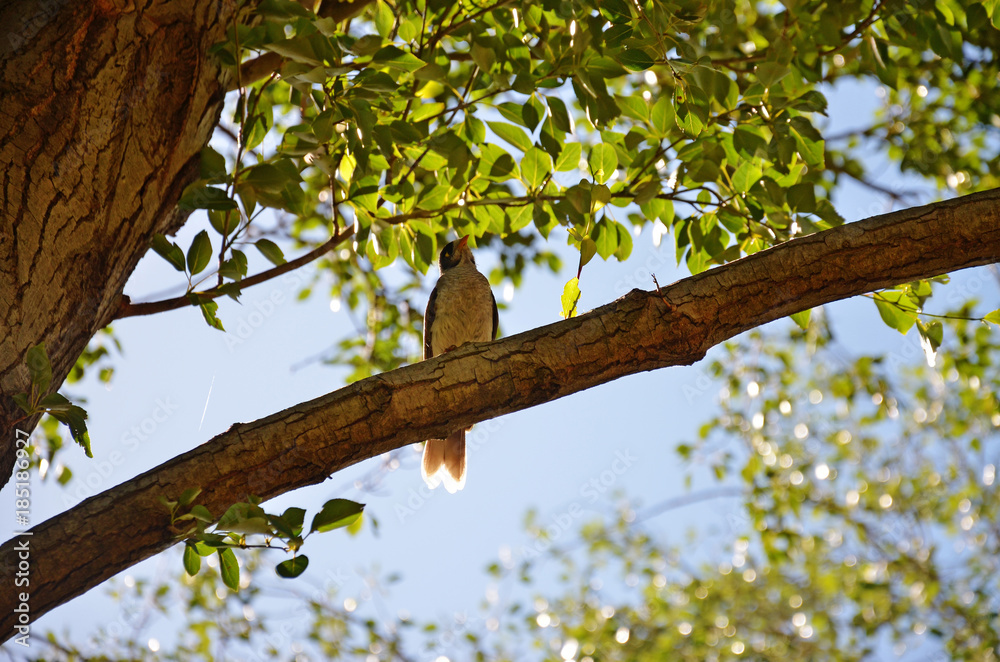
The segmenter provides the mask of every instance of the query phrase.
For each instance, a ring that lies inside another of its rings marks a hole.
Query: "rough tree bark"
[[[402,446],[445,433],[452,429],[530,407],[633,373],[699,361],[711,347],[746,330],[799,311],[894,284],[1000,261],[1000,189],[881,216],[793,241],[678,282],[657,292],[633,291],[617,301],[586,314],[494,342],[468,345],[446,355],[379,375],[255,422],[237,425],[199,447],[33,528],[31,542],[31,614],[37,617],[177,541],[159,496],[175,498],[186,488],[202,487],[198,501],[218,516],[231,504],[253,495],[267,499],[304,485],[319,483],[338,470]],[[14,595],[0,591],[0,633],[12,634]],[[10,586],[16,539],[0,546],[0,560],[7,569],[0,577],[0,586]]]
[[[195,0],[146,0],[82,2],[59,0],[17,0],[0,5],[0,324],[0,486],[10,478],[16,429],[31,431],[39,417],[15,423],[22,415],[10,396],[30,390],[25,355],[29,347],[44,341],[53,367],[52,391],[57,390],[94,333],[112,320],[120,304],[122,288],[155,233],[173,233],[186,219],[175,207],[183,188],[197,176],[198,153],[209,139],[220,115],[225,89],[218,67],[206,53],[233,22],[236,2]]]

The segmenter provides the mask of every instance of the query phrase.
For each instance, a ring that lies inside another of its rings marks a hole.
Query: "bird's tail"
[[[447,439],[432,439],[427,441],[424,448],[422,464],[422,476],[429,487],[433,489],[443,482],[446,490],[450,493],[455,493],[464,487],[466,479],[466,449],[465,430],[461,430],[451,434]]]

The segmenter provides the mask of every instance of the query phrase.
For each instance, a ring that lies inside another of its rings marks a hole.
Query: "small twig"
[[[294,260],[242,280],[238,281],[241,290],[272,279],[289,272],[317,259],[328,252],[345,239],[354,234],[353,226],[344,229],[343,234],[336,234],[320,246]],[[134,304],[130,302],[120,307],[115,319],[137,316],[149,315],[185,307],[193,305],[189,297],[185,295],[180,297],[159,301]],[[215,287],[205,291],[195,293],[201,299],[214,299],[227,294],[219,287]]]
[[[984,318],[959,316],[955,315],[941,315],[924,312],[919,310],[911,309],[902,306],[897,302],[891,301],[881,296],[876,292],[862,295],[873,300],[880,301],[884,303],[889,304],[904,312],[916,315],[941,319],[945,319],[971,321],[985,322]]]
[[[656,275],[651,273],[652,278],[655,288],[657,294],[661,300],[667,308],[668,312],[672,312],[675,308],[674,304],[668,301],[662,291],[662,289],[657,280]]]
[[[817,51],[820,56],[830,55],[845,48],[854,39],[862,34],[878,18],[877,14],[882,5],[881,1],[875,1],[869,14],[858,26],[852,33],[842,40],[841,45],[824,50]]]

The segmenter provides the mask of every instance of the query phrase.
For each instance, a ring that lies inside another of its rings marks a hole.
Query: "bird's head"
[[[463,263],[467,263],[475,265],[475,260],[471,250],[467,244],[469,237],[468,235],[458,240],[450,242],[441,250],[439,258],[439,267],[442,273]]]

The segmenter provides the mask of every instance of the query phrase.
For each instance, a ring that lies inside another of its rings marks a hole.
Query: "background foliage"
[[[1000,338],[981,324],[949,320],[952,335],[935,367],[900,356],[855,356],[832,340],[822,323],[749,336],[727,345],[711,366],[719,392],[719,410],[697,437],[676,450],[693,475],[709,471],[721,485],[645,507],[619,498],[617,510],[569,535],[533,512],[525,520],[530,542],[487,567],[507,598],[491,597],[463,623],[373,618],[356,612],[359,602],[389,589],[395,578],[372,575],[368,597],[343,594],[337,586],[294,585],[290,596],[307,627],[291,635],[272,621],[286,622],[274,608],[282,589],[263,590],[247,577],[239,594],[228,594],[215,572],[113,588],[126,616],[123,627],[75,647],[63,641],[45,653],[62,660],[95,649],[110,655],[141,659],[238,658],[250,651],[282,659],[299,659],[295,653],[329,659],[423,659],[441,653],[456,659],[624,660],[669,657],[678,659],[855,660],[883,658],[889,648],[905,659],[993,660],[1000,646],[999,499],[995,488],[1000,420]],[[693,531],[688,543],[663,542],[664,515],[690,502],[735,495],[725,531]],[[149,651],[147,627],[156,617],[181,611],[187,615],[173,646],[157,653]],[[244,576],[266,571],[254,555],[244,557]],[[554,575],[559,583],[543,594],[540,590]]]

